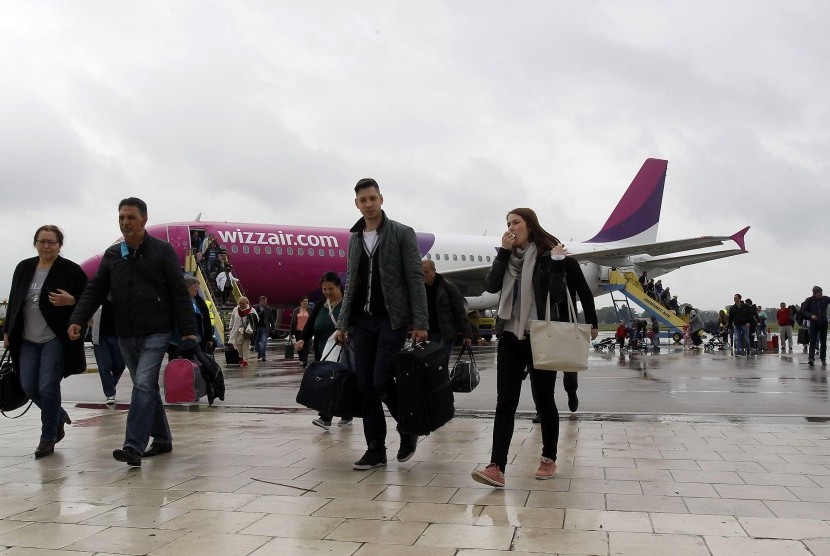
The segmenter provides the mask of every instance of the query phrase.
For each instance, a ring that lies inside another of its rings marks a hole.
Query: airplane
[[[202,221],[198,220],[146,226],[147,233],[170,243],[184,265],[191,248],[191,234],[195,231],[204,237],[212,233],[224,247],[243,288],[253,301],[264,294],[272,306],[285,308],[296,306],[300,297],[320,298],[319,279],[326,271],[335,271],[345,277],[350,230],[341,228],[286,226],[267,224]],[[708,236],[660,242],[656,241],[668,160],[648,158],[644,163],[600,231],[587,242],[566,242],[570,255],[579,260],[588,283],[595,297],[608,292],[600,286],[607,282],[610,268],[630,270],[639,273],[646,269],[650,277],[654,278],[688,265],[746,253],[744,237],[749,226],[729,236]],[[466,301],[468,311],[497,307],[498,294],[483,292],[483,282],[501,243],[501,236],[470,236],[415,232],[422,258],[435,261],[439,272],[458,286]],[[90,277],[97,271],[102,253],[85,261],[81,266]],[[710,250],[726,242],[736,243],[737,248]]]

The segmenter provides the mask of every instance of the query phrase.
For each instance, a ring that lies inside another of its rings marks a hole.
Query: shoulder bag
[[[6,349],[0,359],[0,411],[4,416],[8,417],[4,412],[16,410],[26,404],[30,399],[21,386],[19,372],[15,370],[11,358],[10,352]],[[12,418],[16,418],[22,416],[31,407],[32,403],[30,401],[29,405],[23,413]]]
[[[570,293],[566,286],[566,295],[568,306],[568,322],[551,321],[550,300],[550,292],[548,292],[545,314],[545,320],[530,320],[530,337],[533,365],[535,369],[544,370],[573,372],[586,370],[588,366],[588,349],[591,336],[591,325],[577,323],[576,313]]]
[[[453,367],[450,373],[450,380],[452,391],[460,393],[468,393],[473,391],[478,385],[480,381],[480,374],[476,364],[472,350],[469,345],[464,345],[460,351]],[[468,355],[468,359],[462,361],[462,358],[466,352]]]

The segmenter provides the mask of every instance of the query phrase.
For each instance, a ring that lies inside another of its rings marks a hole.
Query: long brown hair
[[[515,214],[521,217],[524,221],[528,230],[528,240],[536,245],[538,250],[551,249],[561,242],[554,236],[543,229],[539,223],[536,213],[531,208],[516,208],[508,212],[507,217],[511,214]]]

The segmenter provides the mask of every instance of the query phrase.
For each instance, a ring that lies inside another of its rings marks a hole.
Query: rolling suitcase
[[[164,370],[164,379],[165,401],[169,403],[193,403],[207,394],[207,384],[202,375],[199,365],[188,359],[177,358],[168,362]]]
[[[238,352],[235,347],[229,345],[225,345],[225,359],[226,365],[240,365],[240,357]]]
[[[454,417],[454,398],[447,367],[447,357],[444,348],[436,343],[414,345],[395,354],[393,358],[397,393],[398,411],[397,419],[399,432],[424,435],[436,430]]]

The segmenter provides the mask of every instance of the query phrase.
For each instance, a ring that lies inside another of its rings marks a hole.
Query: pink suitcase
[[[164,370],[164,379],[165,401],[169,403],[193,403],[206,394],[206,383],[200,372],[200,367],[192,361],[184,358],[177,358],[168,362]]]

